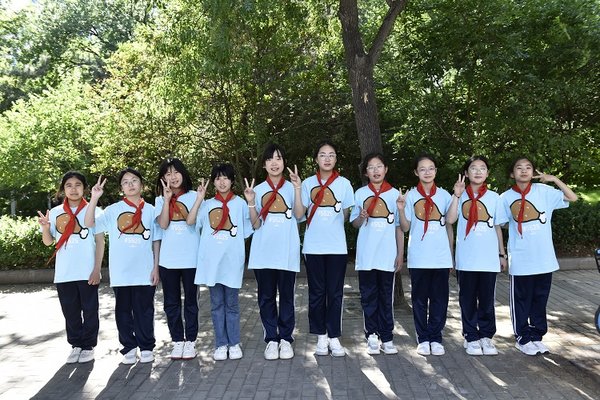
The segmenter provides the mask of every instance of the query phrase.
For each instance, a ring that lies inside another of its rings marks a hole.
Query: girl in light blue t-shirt
[[[66,323],[67,341],[72,347],[66,363],[84,363],[94,360],[94,348],[97,344],[99,325],[98,307],[98,289],[101,278],[100,271],[104,250],[104,235],[85,225],[84,216],[89,205],[83,196],[88,187],[85,176],[78,171],[69,171],[62,178],[58,193],[64,194],[64,202],[43,214],[38,211],[43,243],[48,246],[56,242],[54,283],[56,284],[58,296]]]

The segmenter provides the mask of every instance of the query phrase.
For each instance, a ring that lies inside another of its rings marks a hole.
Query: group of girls
[[[166,159],[160,166],[156,184],[157,196],[154,207],[142,200],[143,180],[140,172],[126,167],[117,178],[125,198],[101,211],[97,206],[107,179],[100,178],[92,188],[89,205],[83,197],[88,182],[77,172],[66,173],[59,188],[65,197],[64,203],[43,214],[38,211],[44,244],[56,243],[56,265],[55,282],[66,323],[67,337],[72,347],[67,363],[92,361],[98,333],[98,291],[105,233],[110,237],[109,262],[110,282],[115,294],[115,314],[124,365],[154,361],[154,296],[157,283],[162,280],[165,312],[172,341],[171,359],[193,359],[196,355],[195,343],[198,332],[197,285],[208,285],[215,341],[214,360],[242,359],[239,300],[245,261],[245,239],[253,234],[248,264],[257,279],[259,313],[264,330],[265,360],[292,359],[295,322],[295,280],[300,268],[299,222],[307,221],[302,250],[306,268],[309,296],[309,333],[316,335],[316,355],[346,356],[341,342],[344,276],[348,259],[344,224],[347,219],[358,231],[356,258],[367,354],[395,354],[393,305],[395,275],[403,266],[405,232],[409,233],[407,256],[418,355],[444,355],[442,336],[448,307],[450,270],[456,267],[465,348],[468,355],[498,355],[492,339],[496,331],[494,306],[496,274],[510,265],[510,304],[517,349],[530,356],[550,351],[541,341],[547,331],[546,308],[553,271],[559,269],[552,243],[550,220],[554,209],[566,207],[578,197],[557,177],[538,172],[527,157],[516,158],[509,171],[516,184],[501,195],[487,189],[488,161],[482,155],[467,159],[451,194],[435,185],[436,160],[426,153],[415,158],[413,169],[419,183],[404,194],[385,181],[389,166],[381,153],[368,154],[360,167],[369,183],[354,193],[350,182],[336,171],[337,149],[328,139],[318,144],[314,154],[316,174],[302,180],[297,169],[287,168],[285,149],[273,143],[266,146],[261,159],[267,179],[255,187],[255,180],[245,180],[244,199],[234,193],[235,172],[231,163],[213,166],[210,179],[193,190],[190,175],[180,159]],[[501,225],[509,223],[508,254],[504,248]],[[456,253],[453,257],[453,225],[457,220]],[[205,200],[209,183],[214,184],[215,197]],[[553,182],[559,189],[543,184]]]

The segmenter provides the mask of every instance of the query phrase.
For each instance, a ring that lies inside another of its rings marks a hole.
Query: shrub
[[[594,248],[600,247],[600,203],[591,204],[581,201],[579,201],[571,204],[569,208],[555,211],[552,219],[553,235],[554,242],[558,255],[563,256],[592,256]]]
[[[0,270],[34,268],[44,268],[48,259],[53,253],[53,246],[45,246],[42,242],[40,229],[36,218],[24,218],[20,217],[14,218],[7,216],[0,216]],[[49,267],[53,267],[53,263]]]

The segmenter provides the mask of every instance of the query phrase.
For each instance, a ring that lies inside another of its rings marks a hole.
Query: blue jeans
[[[239,303],[238,299],[239,289],[229,287],[217,283],[214,287],[209,287],[211,302],[211,314],[214,328],[216,348],[227,345],[232,346],[240,343],[240,320]]]

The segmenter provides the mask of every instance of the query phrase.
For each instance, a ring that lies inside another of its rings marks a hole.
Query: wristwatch
[[[508,259],[508,258],[507,254],[501,254],[500,252],[499,257],[501,258]]]

